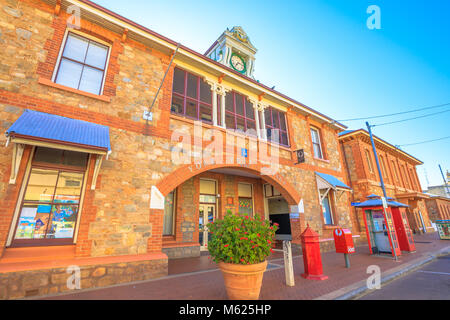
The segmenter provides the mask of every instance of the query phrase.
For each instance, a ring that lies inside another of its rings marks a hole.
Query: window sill
[[[81,95],[95,99],[105,102],[110,102],[111,98],[107,96],[103,95],[98,95],[83,91],[69,87],[59,84],[55,83],[51,80],[40,77],[38,80],[38,83],[44,85],[58,89]]]
[[[330,163],[330,161],[326,159],[319,158],[315,157],[314,158],[313,156],[314,160],[318,160],[326,163]]]

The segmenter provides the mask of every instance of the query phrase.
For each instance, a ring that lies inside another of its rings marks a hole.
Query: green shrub
[[[213,261],[217,263],[222,262],[240,264],[254,264],[262,262],[271,254],[275,232],[278,228],[278,223],[271,226],[270,222],[259,217],[255,218],[240,214],[234,215],[229,211],[223,219],[219,219],[214,222],[207,225],[212,237],[208,242],[208,249]]]

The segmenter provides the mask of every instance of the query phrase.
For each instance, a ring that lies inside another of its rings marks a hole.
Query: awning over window
[[[111,150],[109,132],[109,127],[93,123],[30,110],[26,110],[6,132],[7,137],[13,142],[20,143],[53,147],[60,149],[67,149],[98,154],[106,154]],[[63,145],[67,147],[61,147]]]
[[[322,173],[316,172],[315,172],[317,176],[317,180],[319,189],[326,189],[330,188],[334,190],[340,190],[349,191],[352,189],[351,188],[334,176]]]
[[[111,151],[109,131],[109,127],[93,123],[45,113],[30,110],[26,110],[6,132],[7,139],[7,144],[10,142],[14,143],[13,149],[12,166],[10,184],[14,184],[17,176],[20,163],[23,153],[24,145],[29,145],[88,153],[97,155],[95,159],[95,166],[91,189],[95,188],[96,181],[102,161],[104,155],[108,155]]]

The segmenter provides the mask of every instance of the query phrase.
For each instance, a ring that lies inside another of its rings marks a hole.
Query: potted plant
[[[272,252],[273,241],[278,224],[271,225],[270,222],[259,217],[253,219],[247,215],[240,214],[234,215],[229,211],[224,218],[208,224],[208,228],[211,234],[211,237],[208,243],[208,249],[213,261],[217,263],[223,274],[226,289],[229,299],[236,300],[257,300],[259,297],[263,275],[267,266],[267,258]]]

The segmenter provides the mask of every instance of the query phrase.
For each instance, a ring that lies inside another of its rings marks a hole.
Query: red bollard
[[[301,235],[303,258],[305,274],[300,275],[306,279],[317,280],[325,280],[329,278],[323,274],[323,271],[321,258],[319,240],[319,235],[311,229],[308,225],[305,231]]]

